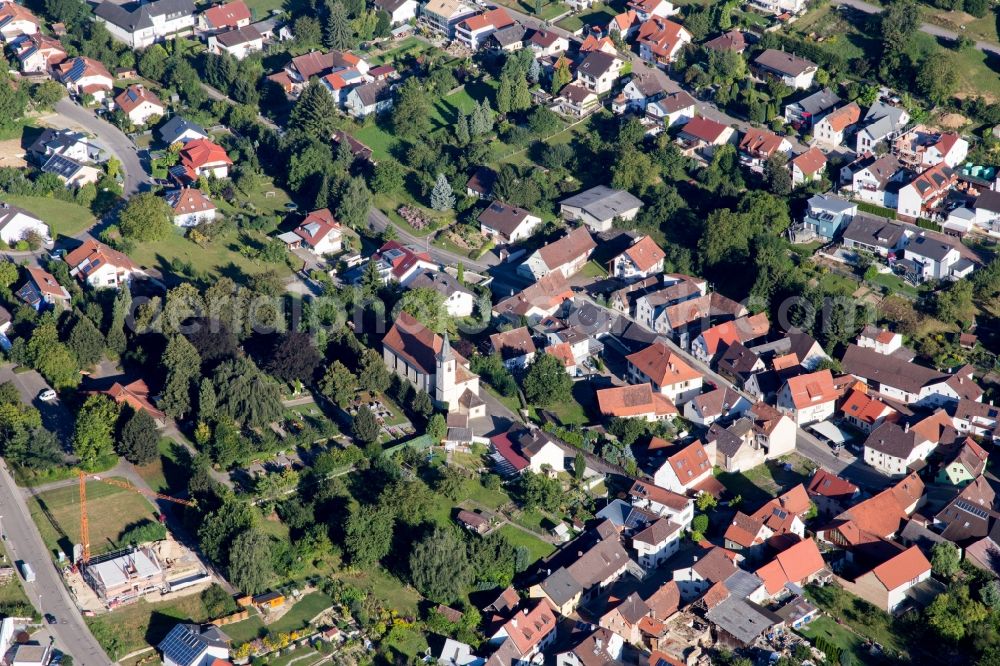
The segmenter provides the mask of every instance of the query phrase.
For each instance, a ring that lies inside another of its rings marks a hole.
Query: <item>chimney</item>
[[[908,421],[904,426],[904,432],[908,433],[910,425]]]

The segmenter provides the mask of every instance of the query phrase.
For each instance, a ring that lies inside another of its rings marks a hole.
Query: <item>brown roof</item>
[[[605,617],[611,613],[618,613],[626,623],[633,625],[637,624],[641,618],[647,616],[650,610],[645,601],[641,598],[637,592],[633,592],[611,611],[605,614]]]
[[[179,215],[204,212],[216,209],[216,207],[208,197],[198,189],[185,187],[167,194],[166,201],[171,207],[175,215]]]
[[[656,264],[665,258],[665,253],[649,235],[643,237],[623,252],[640,271],[648,271]]]
[[[550,633],[555,630],[558,616],[548,600],[543,598],[538,600],[534,608],[522,614],[518,613],[503,625],[506,632],[522,655],[527,654]]]
[[[569,263],[591,252],[596,248],[596,244],[586,227],[581,226],[571,231],[565,236],[540,248],[538,252],[547,267],[551,270]]]
[[[718,141],[725,130],[730,128],[726,125],[724,125],[713,120],[700,116],[696,116],[687,122],[682,128],[681,133],[711,144],[713,144]]]
[[[810,61],[787,52],[773,49],[768,49],[759,55],[754,62],[758,65],[782,74],[792,76],[797,76],[811,69],[816,70],[816,64]]]
[[[483,225],[500,232],[508,237],[531,215],[528,211],[515,206],[511,206],[499,201],[493,201],[478,217],[478,221]]]
[[[724,535],[726,540],[737,544],[744,548],[748,548],[760,543],[761,531],[764,525],[763,521],[752,517],[740,511],[738,511],[733,518]]]
[[[701,377],[700,373],[687,364],[679,355],[675,353],[662,342],[656,342],[645,349],[628,356],[627,360],[641,372],[661,386],[670,385],[684,381],[690,381]]]
[[[894,590],[932,569],[930,563],[917,546],[911,546],[910,548],[872,570],[874,574],[887,590]]]
[[[489,526],[490,521],[486,517],[465,509],[459,511],[456,517],[458,521],[473,528],[478,529]]]
[[[383,339],[382,344],[390,349],[398,356],[403,358],[420,371],[426,374],[434,374],[436,370],[436,361],[435,356],[442,348],[444,339],[429,329],[405,311],[401,311],[392,327]]]
[[[630,496],[634,499],[648,500],[671,508],[679,511],[685,509],[688,504],[688,499],[684,496],[679,494],[647,482],[636,480],[629,492]]]
[[[216,29],[227,27],[235,27],[240,21],[250,21],[252,18],[249,9],[243,0],[233,0],[231,2],[214,6],[207,9],[202,14],[211,28]]]
[[[746,47],[746,40],[744,34],[740,31],[734,29],[704,43],[702,46],[709,49],[724,51],[731,51],[742,52]]]
[[[646,603],[650,610],[651,614],[655,619],[663,621],[667,619],[677,612],[681,601],[679,587],[676,581],[670,580],[665,583],[661,586],[646,599]]]
[[[822,468],[818,468],[809,482],[808,491],[811,494],[836,499],[843,501],[847,500],[854,496],[858,491],[858,487],[850,482],[835,475]]]
[[[660,518],[643,530],[633,536],[633,541],[654,545],[664,542],[669,537],[681,529],[681,526],[674,523],[666,518]]]
[[[745,133],[739,144],[739,148],[744,151],[757,155],[769,157],[776,153],[780,148],[783,141],[787,140],[783,137],[778,135],[771,131],[758,128],[750,128]]]
[[[501,355],[504,360],[515,358],[534,353],[536,348],[527,327],[521,327],[490,335],[490,340],[493,350]]]
[[[614,417],[628,417],[644,415],[652,413],[658,416],[677,414],[677,409],[669,399],[661,393],[653,391],[649,383],[601,389],[596,392],[599,408],[602,414]]]
[[[714,546],[707,554],[693,565],[692,569],[703,578],[713,583],[722,582],[738,569],[735,564],[736,554],[724,548]]]
[[[43,295],[61,298],[68,298],[68,293],[56,279],[56,278],[46,271],[40,268],[28,266],[26,269],[32,281]]]
[[[521,291],[500,302],[494,307],[495,311],[501,314],[507,314],[526,315],[533,307],[545,310],[549,310],[557,306],[572,296],[572,292],[565,277],[558,271],[553,271]]]
[[[143,86],[138,84],[132,84],[125,89],[122,93],[115,97],[115,104],[126,113],[129,113],[144,102],[148,102],[157,106],[163,108],[163,105],[156,95]]]

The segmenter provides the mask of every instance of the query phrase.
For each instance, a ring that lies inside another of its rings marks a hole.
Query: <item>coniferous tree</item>
[[[431,207],[435,210],[442,211],[454,209],[456,198],[453,192],[452,187],[443,173],[439,173],[436,183],[431,193],[430,202],[431,200]]]
[[[353,35],[348,12],[342,3],[337,0],[329,5],[326,25],[325,44],[329,49],[346,50],[353,47]]]
[[[127,345],[127,340],[125,332],[125,328],[132,301],[130,292],[128,288],[121,288],[116,296],[113,305],[111,322],[106,338],[106,347],[118,356],[125,352]]]
[[[502,115],[507,115],[513,109],[513,83],[509,74],[505,72],[501,77],[498,89],[496,95],[496,103],[498,112]]]
[[[536,59],[532,59],[528,72],[528,79],[532,84],[536,84],[539,82],[541,75],[541,68],[540,61]]]
[[[326,89],[318,80],[314,79],[306,86],[291,112],[288,126],[308,137],[325,144],[329,142],[336,127],[337,109],[332,97]]]
[[[469,118],[465,114],[460,112],[456,124],[455,133],[459,146],[465,146],[470,141],[470,135]]]

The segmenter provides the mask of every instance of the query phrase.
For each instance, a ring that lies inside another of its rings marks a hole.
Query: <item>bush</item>
[[[163,524],[147,519],[128,525],[119,535],[118,540],[120,544],[129,544],[133,543],[140,544],[150,542],[164,540],[167,536],[167,529]]]

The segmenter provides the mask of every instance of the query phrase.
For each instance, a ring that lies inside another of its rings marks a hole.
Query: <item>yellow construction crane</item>
[[[81,470],[79,476],[79,489],[81,513],[80,520],[80,530],[82,550],[81,562],[85,564],[90,560],[89,526],[86,502],[86,487],[87,475]],[[96,475],[89,478],[94,480],[135,492],[151,498],[160,499],[191,507],[195,506],[195,502],[166,495],[138,488],[125,481],[117,479],[104,479]]]

